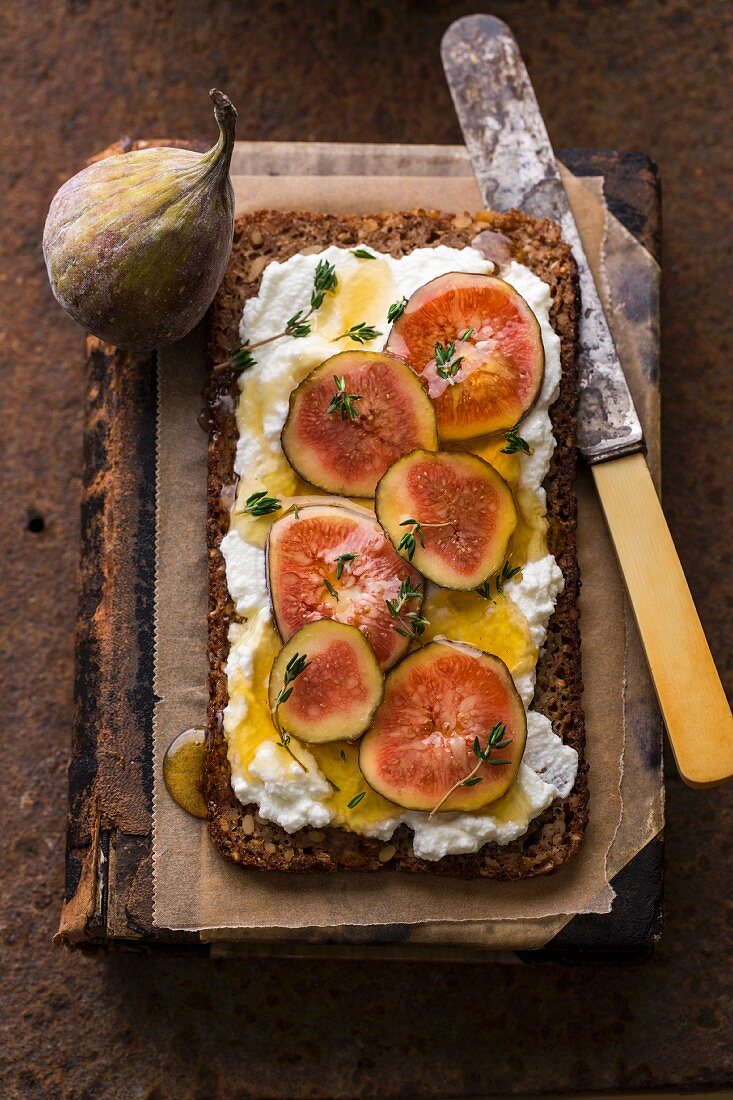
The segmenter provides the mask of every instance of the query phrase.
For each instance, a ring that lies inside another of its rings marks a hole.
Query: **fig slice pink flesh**
[[[541,389],[544,370],[544,350],[538,321],[529,305],[510,284],[494,276],[453,272],[438,277],[416,290],[389,333],[386,350],[404,359],[425,382],[436,409],[439,436],[442,441],[458,441],[513,428],[533,405]],[[436,343],[446,350],[454,343],[453,360],[462,359],[453,376],[441,377],[438,368],[447,366],[436,362]]]
[[[282,434],[282,446],[288,461],[302,478],[329,493],[360,497],[373,497],[377,482],[388,467],[400,456],[417,447],[432,449],[437,448],[437,431],[432,403],[416,374],[402,361],[390,355],[365,351],[347,351],[333,356],[314,369],[291,393],[289,411]],[[341,380],[343,392],[350,400],[331,404],[339,395],[336,379]]]
[[[321,619],[300,628],[279,652],[273,663],[269,683],[269,699],[271,710],[275,710],[278,694],[291,686],[285,687],[285,670],[294,658],[303,657],[305,667],[292,682],[292,691],[278,707],[277,718],[281,729],[307,743],[321,743],[337,740],[354,740],[367,729],[383,696],[383,676],[371,646],[359,628],[328,619]]]
[[[517,522],[517,510],[511,490],[494,468],[482,458],[466,452],[432,452],[416,450],[393,464],[378,484],[375,503],[377,517],[395,547],[400,547],[405,536],[412,536],[412,543],[402,550],[424,575],[443,587],[465,591],[477,587],[501,568],[506,558],[508,544]]]
[[[325,617],[359,627],[369,641],[383,670],[392,666],[407,649],[410,641],[397,633],[385,600],[397,600],[403,580],[409,580],[412,588],[422,588],[422,579],[418,571],[398,555],[374,517],[365,509],[325,503],[310,505],[285,515],[273,524],[267,542],[267,576],[275,623],[283,641],[287,642],[301,626]],[[408,610],[418,612],[422,598],[410,601]]]
[[[384,697],[371,727],[359,743],[359,765],[366,780],[380,795],[407,809],[432,811],[455,785],[459,784],[440,806],[440,812],[477,810],[501,798],[514,783],[526,742],[526,713],[507,667],[499,658],[463,643],[433,642],[409,654],[386,676]],[[505,725],[499,746],[488,753],[488,761],[482,763],[474,748],[477,738],[480,749],[486,751],[489,735],[499,722]],[[461,785],[470,776],[469,785]]]

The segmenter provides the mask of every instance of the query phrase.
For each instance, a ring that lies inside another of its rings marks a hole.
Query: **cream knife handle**
[[[681,776],[689,786],[702,787],[718,784],[733,776],[733,718],[645,460],[641,453],[593,465],[592,472],[633,608],[668,735]]]

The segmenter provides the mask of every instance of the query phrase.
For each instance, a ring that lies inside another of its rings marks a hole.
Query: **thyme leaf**
[[[355,402],[362,399],[361,395],[346,393],[346,381],[344,376],[339,376],[333,375],[336,388],[336,392],[331,399],[327,408],[327,414],[331,415],[338,412],[343,420],[347,419],[353,422],[357,419],[357,411],[355,406]]]
[[[278,498],[268,496],[266,489],[250,495],[246,500],[244,507],[235,510],[235,514],[248,514],[254,517],[259,517],[267,515],[280,510],[282,505]]]
[[[359,344],[364,344],[375,339],[383,333],[365,322],[361,322],[352,326],[335,339],[338,340],[347,338]]]
[[[283,683],[275,699],[272,712],[273,722],[280,736],[279,745],[286,751],[302,770],[307,771],[306,767],[297,757],[290,746],[290,735],[280,722],[279,711],[280,706],[290,698],[295,680],[301,675],[310,664],[306,654],[296,653],[288,660],[283,676]]]
[[[249,347],[249,340],[239,343],[232,356],[231,365],[240,373],[250,369],[257,365]]]
[[[309,335],[311,331],[311,325],[303,315],[304,310],[299,310],[296,314],[291,317],[286,324],[285,334],[295,338],[303,338]]]
[[[455,526],[455,519],[436,522],[419,521],[413,518],[409,518],[400,522],[399,526],[411,528],[401,538],[397,548],[398,552],[405,552],[409,561],[412,562],[419,541],[421,548],[425,548],[424,528],[437,528]]]
[[[405,577],[401,583],[397,598],[396,600],[387,600],[385,601],[390,613],[393,618],[399,618],[405,604],[412,599],[419,598],[423,595],[423,591],[421,587],[413,588],[412,583],[409,577]]]
[[[333,597],[338,601],[339,597],[338,593],[336,589],[327,577],[324,580],[324,584],[329,594]]]
[[[275,702],[275,708],[287,701],[292,693],[294,681],[301,675],[310,664],[307,658],[307,654],[300,654],[296,652],[287,663],[283,678],[283,684],[276,697]]]
[[[522,453],[530,456],[533,452],[526,440],[522,437],[516,429],[511,429],[504,434],[508,445],[501,449],[500,453],[509,454]]]
[[[401,636],[412,639],[419,639],[424,633],[426,628],[429,624],[428,620],[423,617],[417,612],[410,612],[400,618],[400,625],[392,624],[392,629]]]
[[[421,547],[425,549],[425,542],[423,528],[422,524],[413,518],[409,518],[399,523],[401,527],[409,526],[410,530],[404,533],[397,547],[398,553],[404,551],[410,562],[413,560],[417,545],[417,540],[419,540]]]
[[[455,357],[455,341],[445,346],[438,342],[434,346],[435,353],[436,371],[439,376],[446,380],[453,378],[457,373],[461,364],[464,360],[464,356]]]
[[[505,561],[500,574],[495,579],[496,592],[502,596],[504,592],[504,584],[515,576],[521,572],[521,566],[512,567],[509,561]]]
[[[509,765],[512,761],[492,759],[491,755],[493,751],[507,746],[512,743],[513,738],[506,738],[506,724],[500,721],[495,724],[487,736],[486,748],[482,749],[478,736],[474,737],[473,748],[474,755],[478,758],[477,763],[468,775],[454,784],[434,807],[429,816],[432,817],[443,805],[454,791],[461,787],[470,787],[481,781],[484,777],[476,775],[484,763],[493,766],[500,766]]]
[[[377,257],[365,248],[360,246],[360,247],[351,250],[352,255],[358,258],[363,259],[375,260]]]
[[[336,559],[336,579],[341,580],[346,564],[355,561],[358,556],[356,553],[345,553],[340,555]]]
[[[474,590],[485,599],[489,600],[493,603],[497,602],[491,597],[491,580],[489,578]]]
[[[404,611],[405,605],[413,599],[420,599],[424,593],[421,587],[413,587],[410,578],[406,576],[401,583],[397,598],[393,600],[385,600],[389,613],[393,620],[392,629],[402,637],[417,639],[423,635],[429,622],[416,611]]]
[[[387,320],[390,324],[397,320],[403,313],[407,305],[407,298],[403,297],[402,299],[391,304],[387,313]]]
[[[320,260],[316,268],[310,302],[310,313],[320,308],[327,293],[335,293],[338,283],[334,264],[324,260]]]
[[[364,798],[367,792],[362,791],[349,801],[346,808],[353,809],[359,805]]]

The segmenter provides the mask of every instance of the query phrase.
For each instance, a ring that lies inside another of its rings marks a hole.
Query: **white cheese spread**
[[[554,734],[547,718],[529,710],[527,746],[516,781],[505,797],[478,812],[429,814],[402,810],[374,796],[381,805],[367,813],[361,807],[347,816],[335,805],[334,792],[312,751],[294,741],[304,771],[279,746],[266,707],[267,677],[278,643],[270,618],[262,525],[233,515],[231,529],[222,542],[229,591],[245,623],[231,626],[227,668],[229,700],[223,716],[234,792],[244,804],[257,804],[261,816],[292,833],[301,828],[334,825],[387,840],[401,822],[413,830],[415,855],[435,861],[449,854],[474,852],[487,842],[506,844],[519,837],[554,798],[570,793],[577,770],[577,754]],[[374,352],[383,349],[388,329],[386,315],[389,305],[439,275],[454,271],[491,274],[495,267],[476,250],[441,247],[417,250],[400,259],[376,253],[376,260],[359,260],[348,250],[331,247],[316,255],[297,255],[283,263],[272,262],[264,272],[260,293],[246,303],[241,328],[242,338],[255,343],[284,328],[288,320],[309,301],[316,265],[322,259],[335,264],[340,288],[313,317],[311,335],[300,339],[284,338],[256,350],[256,367],[241,375],[237,416],[239,431],[235,469],[240,478],[238,505],[253,491],[262,490],[285,497],[296,492],[296,478],[284,457],[279,441],[292,389],[314,367],[343,347],[333,342],[354,321],[365,321],[383,333],[365,346]],[[525,299],[539,321],[545,353],[545,370],[540,396],[519,428],[533,454],[519,454],[514,493],[531,537],[520,575],[505,584],[505,598],[513,607],[511,618],[487,606],[486,615],[523,636],[522,658],[510,669],[526,709],[532,701],[536,660],[563,580],[560,568],[546,549],[544,481],[555,445],[548,409],[557,396],[560,378],[560,342],[549,323],[550,289],[527,268],[512,261],[499,272]],[[460,637],[460,621],[450,636]]]

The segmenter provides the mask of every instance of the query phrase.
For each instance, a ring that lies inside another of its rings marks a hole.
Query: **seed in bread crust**
[[[303,836],[304,843],[311,844],[321,843],[325,838],[325,833],[320,830],[310,830]]]

